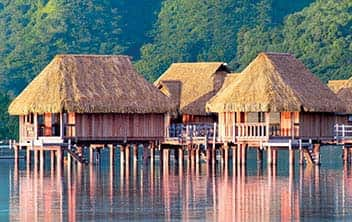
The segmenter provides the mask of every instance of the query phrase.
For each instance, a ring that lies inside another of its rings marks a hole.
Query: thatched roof
[[[337,93],[340,89],[344,88],[344,87],[348,81],[349,80],[332,80],[328,81],[328,87],[335,93]]]
[[[63,110],[80,113],[162,113],[173,110],[175,107],[169,98],[162,93],[135,71],[128,56],[109,56],[87,55],[58,55],[47,66],[23,91],[11,104],[9,108],[9,113],[13,115],[22,115],[30,113],[59,112]]]
[[[328,83],[328,85],[332,91],[334,91],[341,101],[345,104],[347,113],[352,113],[352,78],[351,78],[347,80],[330,80]]]
[[[215,112],[221,112],[228,111],[233,112],[237,111],[242,112],[271,112],[294,111],[321,112],[343,112],[345,108],[344,104],[338,99],[334,93],[315,76],[298,60],[293,56],[289,54],[277,53],[260,53],[254,61],[252,61],[236,80],[225,89],[220,92],[209,101],[207,105],[208,111]]]
[[[224,63],[218,62],[199,62],[195,63],[175,63],[170,66],[167,71],[156,80],[154,84],[164,93],[172,98],[174,102],[178,104],[179,110],[182,114],[199,115],[206,115],[205,105],[208,100],[213,97],[223,84],[225,76],[229,72]]]

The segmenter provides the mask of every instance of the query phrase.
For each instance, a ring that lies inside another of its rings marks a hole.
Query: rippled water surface
[[[262,167],[257,165],[255,152],[249,151],[247,167],[233,167],[231,161],[226,169],[219,164],[215,166],[209,166],[205,163],[198,165],[191,165],[185,160],[183,167],[179,167],[172,159],[170,165],[162,164],[157,160],[153,166],[149,161],[137,160],[130,160],[129,167],[122,167],[117,150],[113,167],[109,166],[108,151],[102,153],[101,164],[92,166],[64,165],[61,170],[51,167],[49,158],[42,171],[40,166],[28,168],[22,159],[17,166],[10,160],[0,160],[0,221],[161,221],[176,221],[180,220],[189,221],[199,220],[218,221],[277,221],[302,220],[317,221],[352,220],[352,170],[342,164],[341,155],[341,149],[336,147],[322,147],[322,165],[318,167],[301,167],[297,165],[293,168],[288,168],[288,153],[284,151],[279,152],[279,166],[267,168],[265,161]]]

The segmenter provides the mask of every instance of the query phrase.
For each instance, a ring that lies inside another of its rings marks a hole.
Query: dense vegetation
[[[16,121],[8,117],[6,110],[10,100],[22,90],[25,86],[57,53],[84,53],[111,54],[124,53],[133,57],[139,71],[150,80],[156,79],[172,62],[185,61],[227,61],[234,70],[239,71],[244,67],[261,51],[277,51],[293,53],[299,58],[315,73],[323,80],[350,77],[352,70],[352,1],[348,0],[235,0],[141,0],[137,3],[126,0],[113,1],[108,0],[0,0],[0,89],[2,93],[0,97],[1,112],[0,117],[0,139],[9,136],[14,136]]]

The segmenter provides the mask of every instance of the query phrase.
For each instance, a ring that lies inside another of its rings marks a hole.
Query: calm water
[[[279,151],[279,163],[277,167],[267,169],[264,161],[263,169],[257,166],[254,152],[249,152],[248,159],[249,163],[246,168],[234,168],[230,165],[228,169],[213,167],[203,164],[198,167],[190,167],[186,160],[182,168],[172,163],[167,167],[160,167],[158,160],[153,166],[149,162],[137,161],[130,161],[130,168],[120,167],[118,152],[114,167],[110,168],[107,151],[102,153],[102,164],[93,166],[80,166],[73,165],[70,170],[66,164],[62,170],[51,169],[49,161],[45,166],[44,172],[37,168],[28,169],[22,160],[16,168],[12,160],[0,160],[0,221],[154,221],[193,221],[197,220],[218,221],[273,221],[304,220],[315,221],[352,220],[352,170],[342,165],[340,148],[332,147],[322,147],[322,167],[296,167],[290,170],[287,163],[288,155],[285,151]]]

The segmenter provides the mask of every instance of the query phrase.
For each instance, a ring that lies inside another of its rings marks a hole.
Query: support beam
[[[179,147],[177,151],[178,153],[178,163],[181,168],[183,166],[184,152],[182,146],[180,148]]]
[[[233,166],[236,165],[237,161],[237,148],[234,144],[232,147],[232,162]]]
[[[313,148],[313,152],[315,156],[315,164],[319,165],[320,163],[320,144],[314,144]]]
[[[277,164],[278,154],[278,150],[276,149],[272,149],[272,164],[276,166]]]
[[[26,151],[26,158],[27,166],[30,166],[31,164],[31,156],[32,152],[29,146],[28,148],[27,146]]]
[[[289,164],[293,166],[295,165],[295,150],[291,148],[290,150],[289,148]]]
[[[242,149],[241,154],[242,155],[241,160],[241,165],[246,165],[247,155],[247,149],[248,145],[246,144],[247,145],[242,145]]]

